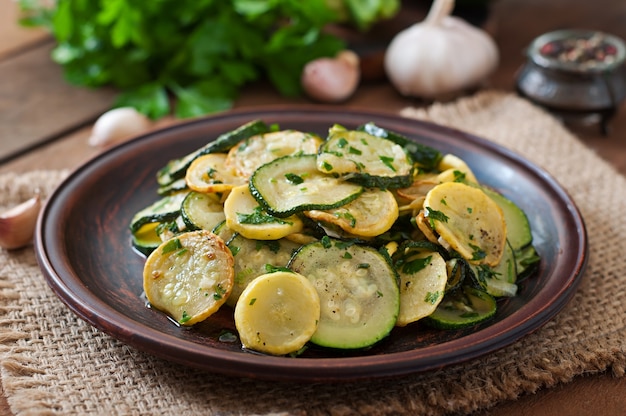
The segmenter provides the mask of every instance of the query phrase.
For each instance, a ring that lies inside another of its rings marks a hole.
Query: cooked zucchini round
[[[239,233],[248,238],[258,240],[276,240],[291,234],[300,232],[304,227],[303,221],[298,217],[294,215],[286,218],[281,218],[268,214],[252,195],[248,186],[244,185],[233,189],[224,202],[224,212],[227,226],[234,231]]]
[[[226,154],[222,153],[213,153],[198,157],[192,162],[187,171],[185,177],[186,182],[189,188],[197,192],[210,193],[220,193],[230,191],[233,187],[245,184],[247,180],[237,175],[224,165],[226,158]]]
[[[350,180],[368,187],[391,188],[397,188],[409,186],[412,180],[413,164],[411,159],[405,151],[403,147],[385,138],[377,137],[362,131],[350,131],[336,126],[331,128],[327,140],[320,148],[317,160],[317,167],[321,172],[345,177]]]
[[[488,196],[480,189],[458,182],[448,182],[438,185],[428,192],[424,201],[424,215],[430,226],[450,247],[471,263],[480,264],[497,265],[502,257],[506,242],[506,225],[501,208]]]
[[[205,319],[217,311],[226,301],[232,289],[234,280],[234,259],[229,249],[221,238],[206,230],[200,230],[184,233],[162,243],[147,258],[143,272],[143,285],[146,296],[151,306],[166,313],[181,325],[190,326]]]
[[[448,278],[446,263],[442,256],[438,252],[418,249],[409,249],[401,254],[401,264],[397,264],[397,269],[400,279],[400,309],[397,321],[397,326],[404,326],[417,321],[433,313],[443,298]]]
[[[233,170],[242,177],[249,178],[257,168],[282,156],[301,154],[316,154],[323,140],[319,136],[294,130],[283,130],[254,136],[242,141],[236,146],[229,151],[226,161],[226,166]]]
[[[220,223],[225,220],[223,205],[216,194],[203,193],[191,191],[183,201],[181,207],[181,217],[189,230],[203,229],[211,231]]]
[[[486,292],[470,286],[463,286],[462,288],[446,294],[441,302],[433,313],[423,319],[430,326],[441,329],[457,329],[465,327],[472,326],[485,321],[493,317],[496,312],[496,302],[494,298]]]
[[[234,267],[235,273],[233,289],[226,303],[230,306],[234,307],[241,293],[249,283],[257,277],[267,273],[267,266],[278,267],[286,267],[293,254],[301,245],[285,239],[275,240],[257,240],[249,239],[240,234],[236,234],[226,243],[233,254],[235,262]]]
[[[266,164],[257,169],[251,177],[249,186],[253,196],[270,214],[280,217],[286,217],[305,210],[322,209],[329,209],[344,205],[358,197],[364,191],[362,186],[342,180],[318,171],[316,167],[316,155],[296,155],[282,157]]]
[[[326,238],[321,241],[305,245],[294,256],[287,267],[308,278],[319,294],[321,307],[320,322],[310,341],[320,346],[344,349],[356,349],[370,346],[387,336],[396,323],[400,304],[399,292],[396,273],[387,258],[372,247],[347,244],[347,243]]]
[[[234,317],[237,330],[243,347],[273,355],[283,355],[299,351],[310,339],[316,330],[320,315],[320,300],[317,292],[311,283],[305,277],[293,272],[280,271],[262,275],[254,279],[243,291],[235,307]]]
[[[303,212],[306,216],[317,221],[321,221],[335,225],[354,236],[367,237],[373,237],[382,234],[390,229],[399,216],[398,205],[394,196],[390,191],[376,188],[368,188],[354,200],[340,207],[327,210],[313,210]]]

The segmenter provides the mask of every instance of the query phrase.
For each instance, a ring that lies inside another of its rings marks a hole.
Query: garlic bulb
[[[134,136],[145,132],[152,127],[152,123],[148,117],[138,112],[135,108],[129,107],[120,107],[108,111],[104,113],[98,118],[94,124],[90,138],[88,140],[89,145],[97,147],[109,146],[126,140]]]
[[[454,0],[435,0],[425,20],[415,24],[400,32],[393,38],[386,51],[384,59],[384,67],[389,80],[402,95],[435,99],[476,85],[486,78],[497,66],[499,59],[498,49],[492,38],[484,31],[471,25],[462,19],[450,15],[454,7]]]
[[[304,67],[301,78],[301,85],[308,96],[316,100],[323,102],[334,103],[343,101],[347,99],[355,92],[360,80],[360,69],[359,65],[360,61],[357,54],[348,50],[339,52],[335,58],[324,57],[313,60]]]
[[[15,249],[23,247],[29,244],[32,240],[37,220],[41,206],[41,201],[39,195],[36,196],[0,214],[0,247],[7,249]]]

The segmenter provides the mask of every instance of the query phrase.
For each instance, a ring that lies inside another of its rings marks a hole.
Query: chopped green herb
[[[423,270],[426,266],[430,264],[432,260],[432,256],[428,256],[423,258],[419,258],[412,260],[408,261],[402,265],[402,272],[408,274],[413,274]]]
[[[252,298],[249,303],[250,306],[254,305],[254,303],[255,303],[257,299],[256,298]]]
[[[303,183],[304,181],[302,177],[293,173],[286,173],[285,176],[288,182],[289,182],[292,184],[297,185]]]
[[[249,214],[237,213],[238,217],[238,221],[243,224],[255,224],[253,225],[262,224],[274,223],[283,224],[293,224],[290,222],[285,220],[271,215],[267,213],[259,206],[257,206],[252,213]]]
[[[187,311],[183,311],[182,316],[182,317],[179,321],[180,324],[183,324],[187,322],[192,318],[190,317],[192,316],[188,315]]]
[[[394,172],[396,172],[396,168],[393,165],[394,158],[387,156],[379,156],[380,160],[390,169]]]
[[[434,305],[441,296],[442,295],[441,292],[437,291],[435,292],[428,292],[424,300],[429,303]]]
[[[366,263],[361,263],[356,267],[359,269],[366,269],[370,268],[370,264]]]
[[[354,147],[350,146],[349,151],[350,154],[361,155],[362,155],[362,151]]]
[[[221,284],[218,283],[215,287],[214,289],[215,291],[213,295],[213,297],[215,300],[219,300],[223,298],[224,294],[226,293],[226,289],[223,288]]]
[[[327,162],[325,160],[322,164],[322,168],[327,171],[331,171],[333,168],[333,166]]]
[[[481,260],[485,258],[487,254],[486,253],[481,247],[474,245],[470,244],[470,247],[473,251],[472,256],[472,260]]]
[[[162,249],[162,254],[166,254],[183,248],[182,244],[178,238],[172,238],[174,239],[170,239],[167,243],[166,242]]]

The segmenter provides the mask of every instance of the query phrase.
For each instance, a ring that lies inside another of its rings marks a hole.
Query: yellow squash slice
[[[495,202],[480,189],[457,182],[446,182],[435,187],[428,193],[424,202],[424,217],[428,220],[429,224],[445,243],[473,264],[486,264],[492,266],[497,265],[502,257],[506,242],[506,224],[502,210]]]
[[[213,153],[205,155],[199,157],[193,161],[187,170],[185,178],[188,187],[193,190],[199,192],[206,193],[229,192],[234,186],[238,186],[246,183],[246,179],[237,175],[230,169],[225,166],[226,154],[222,153]]]
[[[247,238],[257,240],[276,240],[294,233],[297,233],[303,230],[304,225],[301,219],[295,215],[285,218],[279,218],[268,214],[251,194],[248,185],[243,185],[233,189],[224,202],[224,212],[227,226],[234,231],[239,233]]]
[[[438,170],[447,174],[454,172],[454,174],[450,174],[455,178],[446,180],[442,178],[441,182],[448,181],[452,181],[456,179],[457,181],[461,179],[474,183],[478,183],[478,182],[474,174],[465,161],[457,156],[452,154],[445,154],[442,158],[438,165]],[[462,178],[459,176],[463,176]]]
[[[447,273],[446,262],[440,254],[432,251],[419,251],[409,254],[398,272],[400,279],[400,309],[396,325],[403,326],[416,321],[433,313],[443,298],[447,281]]]
[[[320,300],[317,292],[310,281],[301,275],[291,272],[280,271],[259,276],[253,280],[243,291],[236,305],[234,314],[235,324],[243,347],[273,355],[283,355],[298,351],[309,341],[316,330],[320,317]]]
[[[373,237],[382,234],[390,229],[399,216],[398,205],[394,196],[390,191],[376,188],[370,188],[361,193],[356,199],[344,205],[337,208],[326,210],[317,210],[305,211],[305,215],[312,219],[336,225],[351,235],[365,237]]]
[[[222,239],[208,231],[203,230],[184,233],[164,242],[150,254],[144,266],[143,277],[144,291],[151,306],[166,313],[179,323],[188,326],[204,320],[217,311],[223,303],[224,304],[232,289],[234,280],[234,260],[231,252]]]

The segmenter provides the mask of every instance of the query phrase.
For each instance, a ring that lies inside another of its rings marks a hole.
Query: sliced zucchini
[[[440,237],[450,247],[471,263],[478,264],[497,265],[502,257],[506,244],[506,225],[501,208],[480,189],[458,182],[447,182],[436,186],[427,194],[424,203],[424,215],[428,221],[430,226]]]
[[[363,348],[374,344],[387,336],[396,323],[400,302],[396,272],[385,255],[371,247],[345,243],[340,241],[324,238],[323,240],[301,247],[293,257],[288,267],[308,278],[316,289],[320,297],[321,315],[317,330],[310,340],[320,346],[344,349],[354,349]]]
[[[494,298],[486,292],[470,286],[464,286],[458,290],[453,291],[446,294],[441,302],[432,314],[423,319],[430,326],[441,329],[457,329],[475,325],[491,318],[495,315],[497,306]]]
[[[358,127],[357,130],[361,130],[375,136],[385,138],[405,148],[415,162],[419,165],[421,169],[428,171],[435,170],[442,157],[441,152],[436,149],[414,141],[400,134],[380,127],[371,122]]]
[[[296,273],[284,271],[279,271],[262,275],[253,280],[243,292],[236,305],[234,315],[235,324],[242,344],[246,348],[273,355],[283,355],[299,351],[304,347],[316,330],[320,315],[320,299],[313,285],[304,277]]]
[[[417,321],[431,314],[443,299],[448,279],[446,263],[444,259],[438,252],[425,250],[417,248],[410,248],[395,256],[399,261],[395,263],[400,279],[400,309],[396,325],[404,326]]]
[[[232,289],[234,281],[234,259],[229,249],[221,238],[205,229],[184,233],[164,242],[149,255],[144,266],[143,279],[145,294],[151,306],[166,313],[181,325],[190,326],[205,319],[217,311],[221,305],[225,303]]]
[[[290,234],[302,232],[305,223],[297,216],[293,215],[289,217],[281,218],[268,214],[252,195],[250,189],[246,184],[233,189],[224,202],[224,212],[227,226],[234,231],[239,233],[248,238],[258,240],[276,240],[284,237]]]
[[[180,178],[169,184],[168,185],[160,186],[157,192],[159,195],[164,196],[188,190],[187,184],[184,178]]]
[[[132,245],[141,253],[147,256],[163,242],[158,233],[157,232],[160,223],[156,222],[151,222],[143,225],[133,232],[132,233]]]
[[[251,177],[249,185],[252,195],[271,214],[280,217],[287,217],[301,211],[317,209],[330,209],[344,205],[358,197],[365,190],[362,186],[335,178],[330,175],[324,174],[316,169],[316,155],[296,155],[281,157],[258,168]]]
[[[403,147],[389,140],[375,136],[362,131],[350,131],[338,126],[334,126],[330,129],[328,138],[320,148],[317,159],[317,168],[324,173],[339,176],[367,187],[390,188],[400,188],[409,186],[412,181],[413,163]]]
[[[515,283],[517,279],[517,268],[514,253],[510,245],[507,242],[501,261],[494,267],[483,264],[477,265],[472,263],[470,266],[476,281],[486,292],[495,297],[511,297],[516,295],[518,287]]]
[[[390,191],[376,188],[368,188],[354,200],[342,206],[328,210],[313,210],[304,212],[305,215],[317,221],[321,221],[335,225],[354,236],[367,237],[373,237],[382,234],[390,229],[397,219],[399,215],[398,206],[395,197]]]
[[[323,141],[319,136],[312,134],[294,130],[282,130],[253,136],[243,140],[229,151],[225,165],[242,177],[249,178],[257,168],[282,156],[301,154],[316,154],[320,145]]]
[[[235,273],[233,289],[227,301],[228,305],[234,307],[241,293],[245,288],[253,279],[266,273],[268,264],[275,267],[286,267],[293,254],[301,245],[285,239],[275,240],[254,240],[246,238],[240,234],[236,234],[228,241],[227,245],[233,254],[235,262],[234,267]]]
[[[131,232],[136,232],[142,225],[152,222],[165,222],[173,220],[180,215],[181,205],[188,192],[180,192],[163,197],[135,214],[132,219],[130,225]]]
[[[535,272],[539,265],[541,259],[534,246],[528,245],[523,248],[514,251],[515,259],[516,260],[517,276],[518,281],[524,279],[530,275]]]
[[[188,230],[193,230],[202,229],[212,231],[220,223],[225,220],[224,208],[222,203],[217,195],[192,191],[186,196],[181,205],[181,216],[186,225]]]
[[[247,180],[236,174],[225,166],[226,154],[222,153],[214,153],[203,155],[195,159],[189,167],[185,175],[185,180],[189,188],[198,192],[211,193],[220,193],[229,192],[233,187],[245,184]]]
[[[198,157],[206,154],[227,152],[230,148],[246,138],[269,131],[269,127],[261,120],[253,120],[243,125],[232,131],[222,134],[215,139],[204,146],[189,154],[179,159],[173,159],[157,172],[157,183],[162,186],[170,184],[176,180],[184,177],[187,169],[194,160]]]
[[[480,188],[501,207],[507,227],[507,239],[513,250],[517,250],[532,244],[532,235],[530,225],[527,217],[524,211],[519,208],[514,202],[497,192],[485,187]]]

